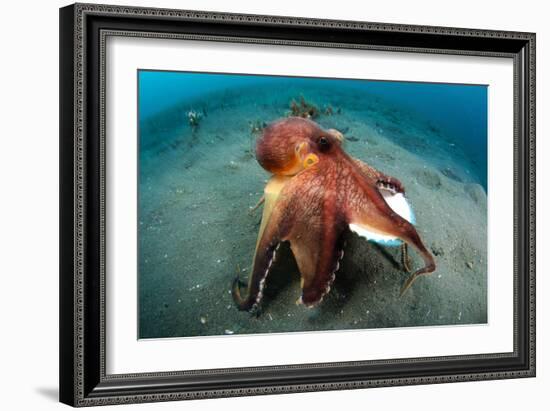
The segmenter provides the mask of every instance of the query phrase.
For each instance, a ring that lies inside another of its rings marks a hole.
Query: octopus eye
[[[324,151],[328,150],[330,147],[330,143],[329,139],[324,136],[321,136],[318,140],[318,145],[321,150]]]

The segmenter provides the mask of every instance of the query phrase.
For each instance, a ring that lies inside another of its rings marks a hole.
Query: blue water
[[[284,90],[290,86],[309,88],[344,88],[348,91],[355,90],[358,95],[378,96],[384,100],[427,121],[432,129],[437,131],[452,141],[464,151],[472,162],[472,171],[477,175],[479,183],[487,190],[487,137],[488,91],[486,85],[476,85],[365,80],[304,78],[231,74],[197,73],[140,70],[139,75],[139,114],[141,123],[175,105],[222,91],[237,91],[256,87],[273,86],[276,91],[279,84]]]

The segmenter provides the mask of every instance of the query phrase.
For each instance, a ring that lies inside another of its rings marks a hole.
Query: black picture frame
[[[60,402],[80,406],[311,391],[527,377],[535,377],[535,34],[532,33],[342,21],[84,4],[76,4],[60,8]],[[145,37],[215,39],[220,41],[367,49],[512,58],[514,63],[514,352],[462,356],[350,362],[198,371],[183,370],[126,375],[106,375],[105,370],[105,258],[104,243],[105,227],[104,75],[104,40],[108,35],[136,35]]]

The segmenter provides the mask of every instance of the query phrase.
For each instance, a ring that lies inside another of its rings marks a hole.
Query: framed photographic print
[[[60,9],[60,175],[61,231],[60,306],[60,401],[79,406],[526,377],[535,376],[535,34],[526,33],[82,4]]]

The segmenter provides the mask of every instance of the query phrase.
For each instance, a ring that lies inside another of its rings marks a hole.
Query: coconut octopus
[[[382,243],[396,241],[400,244],[409,244],[419,253],[425,265],[411,274],[400,289],[402,295],[419,276],[433,272],[436,266],[432,255],[425,246],[413,225],[414,216],[404,196],[404,188],[400,181],[384,174],[346,153],[342,147],[343,135],[334,129],[325,130],[312,120],[296,117],[290,117],[275,122],[266,127],[256,146],[256,158],[260,165],[273,175],[266,185],[262,199],[264,206],[252,268],[248,283],[246,297],[241,295],[242,284],[238,277],[233,281],[232,294],[239,310],[253,311],[258,309],[269,272],[281,242],[288,241],[301,275],[301,296],[297,302],[309,307],[317,306],[330,290],[343,255],[343,235],[348,229],[368,239]]]

